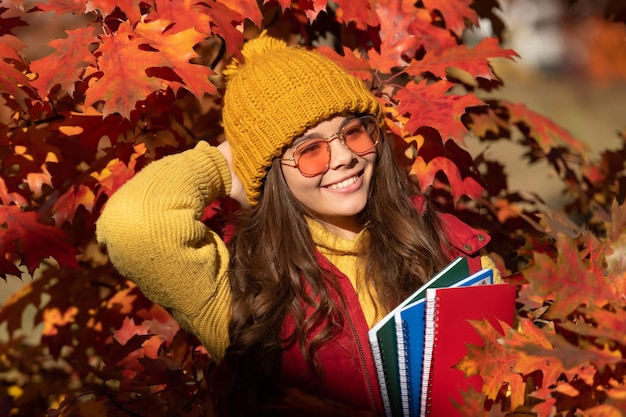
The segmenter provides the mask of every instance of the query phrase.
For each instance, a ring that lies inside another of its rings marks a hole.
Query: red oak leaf
[[[125,317],[121,327],[113,332],[113,337],[122,345],[126,345],[126,343],[136,335],[148,335],[149,333],[148,328],[142,324],[136,325],[133,318]]]
[[[381,43],[379,52],[373,49],[368,50],[368,54],[371,67],[379,71],[386,73],[391,73],[393,68],[406,66],[408,63],[406,56],[410,57],[414,55],[416,50],[419,45],[419,39],[410,32],[409,28],[415,19],[413,14],[403,12],[400,2],[389,0],[376,2],[374,8],[380,22],[380,35]]]
[[[134,147],[134,152],[131,156],[128,164],[125,163],[117,158],[110,161],[104,169],[99,173],[91,174],[99,182],[100,186],[96,194],[96,201],[103,194],[110,196],[120,187],[131,178],[135,175],[135,167],[138,159],[142,157],[146,152],[146,146],[143,144],[139,144]]]
[[[95,43],[96,39],[93,34],[94,28],[89,26],[76,29],[67,31],[68,38],[63,39],[59,39],[48,41],[48,46],[54,48],[55,52],[44,57],[33,61],[30,67],[33,72],[38,74],[37,79],[33,80],[31,84],[37,89],[41,97],[45,97],[52,88],[56,85],[60,85],[63,90],[67,91],[70,95],[74,95],[75,83],[80,80],[87,66],[96,66],[96,59],[93,54],[89,51],[89,45]],[[63,62],[63,65],[58,65],[59,62]],[[52,72],[50,68],[56,68]]]
[[[4,205],[8,206],[9,205],[14,204],[21,207],[28,204],[27,200],[20,194],[16,192],[9,191],[5,181],[1,176],[0,178],[0,202]]]
[[[515,364],[518,359],[517,355],[509,350],[502,342],[502,334],[487,321],[471,321],[472,325],[483,340],[484,346],[479,346],[471,344],[467,345],[467,355],[455,366],[469,376],[477,375],[484,376],[488,375],[488,378],[483,378],[481,391],[490,399],[495,400],[504,383],[508,383],[511,389],[511,404],[513,408],[524,403],[524,383],[520,374],[515,369]],[[515,331],[503,321],[499,324],[506,334]]]
[[[560,318],[567,320],[568,315],[583,305],[590,306],[596,305],[603,306],[615,298],[613,292],[597,272],[590,268],[588,264],[582,260],[575,242],[569,236],[558,234],[556,243],[558,251],[557,261],[553,261],[549,255],[535,252],[533,264],[522,272],[529,284],[520,290],[519,297],[521,302],[535,303],[550,300],[551,304],[546,316],[550,319]],[[582,298],[581,294],[586,294]]]
[[[87,12],[98,10],[102,16],[106,17],[113,13],[117,7],[126,15],[130,24],[132,25],[140,21],[141,17],[140,4],[142,0],[118,0],[114,1],[106,0],[87,0],[85,8]]]
[[[331,47],[323,46],[317,49],[321,54],[336,62],[351,74],[367,83],[371,83],[373,78],[373,71],[367,59],[363,57],[358,57],[350,48],[344,47],[343,52],[343,56],[338,54]]]
[[[326,0],[306,0],[304,1],[300,0],[298,6],[302,10],[303,10],[308,20],[312,22],[316,20],[319,13],[325,11],[328,5]]]
[[[478,25],[478,16],[475,10],[470,7],[474,0],[425,0],[423,1],[425,8],[431,11],[436,10],[440,12],[445,22],[447,28],[454,32],[457,36],[461,36],[466,27],[465,20],[469,20],[472,24]]]
[[[578,151],[581,157],[586,159],[590,149],[588,145],[576,139],[568,132],[550,119],[531,110],[521,103],[505,103],[505,107],[509,110],[510,116],[510,121],[512,124],[521,123],[530,128],[530,133],[547,155],[552,149],[563,143]]]
[[[511,351],[515,353],[517,357],[512,371],[524,375],[530,374],[538,370],[542,372],[543,376],[543,386],[550,386],[556,383],[558,379],[565,371],[561,362],[557,360],[550,360],[552,353],[547,356],[537,356],[527,353],[528,346],[547,352],[551,352],[553,347],[547,336],[554,334],[549,327],[542,329],[536,326],[531,320],[522,317],[518,319],[518,331],[511,330],[507,332],[506,337],[502,343]]]
[[[119,115],[114,114],[110,115],[103,119],[102,114],[89,108],[83,113],[68,112],[64,114],[64,125],[59,127],[59,131],[68,138],[75,135],[80,136],[79,145],[82,150],[81,155],[88,161],[87,155],[95,155],[102,139],[106,136],[113,146],[122,138],[128,134],[133,128],[133,124]]]
[[[243,32],[238,29],[238,25],[242,23],[246,16],[240,16],[239,12],[233,10],[223,3],[215,2],[209,3],[202,3],[202,12],[209,16],[210,20],[210,25],[212,28],[212,32],[222,37],[225,43],[227,52],[231,55],[241,58],[241,50],[244,40]]]
[[[562,362],[566,375],[570,380],[581,375],[585,376],[586,380],[591,379],[587,367],[596,368],[600,371],[603,371],[605,367],[615,365],[622,362],[622,356],[619,350],[614,351],[607,347],[600,348],[587,344],[574,345],[567,340],[560,334],[548,335],[548,338],[554,347],[554,349],[546,352],[541,349],[538,350],[526,348],[529,354],[538,357],[550,358],[551,356]],[[595,373],[592,368],[591,374]]]
[[[67,221],[73,223],[74,215],[79,206],[83,206],[90,212],[92,211],[95,198],[95,196],[91,188],[83,184],[76,185],[75,184],[55,202],[52,210],[55,223],[59,228]]]
[[[50,2],[40,2],[37,4],[37,8],[44,12],[53,12],[58,15],[74,14],[78,16],[82,15],[87,12],[86,6],[85,2],[67,1],[54,1]]]
[[[254,23],[258,28],[262,27],[262,22],[263,18],[262,13],[256,0],[228,0],[227,3],[229,8],[235,11],[244,18],[248,19]]]
[[[432,158],[427,164],[422,157],[418,156],[411,167],[410,175],[416,175],[419,180],[419,183],[422,190],[427,190],[434,182],[436,174],[440,172],[444,173],[448,179],[455,202],[459,200],[464,195],[468,196],[473,199],[480,197],[484,191],[484,187],[479,184],[473,177],[462,177],[456,164],[451,160],[443,156]]]
[[[424,79],[418,84],[411,82],[405,87],[397,92],[396,97],[399,101],[398,109],[401,114],[410,115],[405,129],[413,133],[422,126],[428,126],[438,130],[444,140],[453,139],[460,144],[464,144],[463,136],[467,133],[467,129],[461,121],[461,117],[465,112],[465,108],[483,105],[483,101],[471,94],[460,96],[447,93],[454,84],[447,81],[440,81],[430,84]]]
[[[140,49],[142,45],[147,43],[144,39],[138,38],[127,23],[122,23],[116,33],[100,36],[101,44],[97,52],[98,58],[98,68],[102,75],[97,79],[91,82],[85,94],[85,106],[91,106],[96,102],[103,100],[102,115],[106,116],[113,113],[118,113],[127,118],[133,109],[134,110],[138,101],[145,100],[148,95],[163,88],[162,81],[154,77],[147,76],[146,68],[161,67],[168,65],[161,54]]]
[[[500,134],[500,132],[507,132],[510,128],[508,121],[499,116],[492,107],[487,107],[485,112],[478,113],[470,112],[469,115],[471,119],[471,131],[482,138],[498,137],[505,136]]]
[[[410,75],[419,76],[423,73],[428,72],[440,78],[447,79],[446,70],[451,67],[458,68],[467,72],[476,78],[497,79],[489,64],[489,59],[497,57],[504,57],[512,60],[517,55],[513,50],[500,48],[497,38],[485,38],[477,45],[471,48],[465,45],[459,45],[445,50],[441,52],[428,51],[420,61],[412,60],[410,65],[406,70]]]
[[[411,11],[415,17],[409,26],[409,32],[417,38],[420,43],[418,47],[422,47],[427,51],[431,51],[435,53],[441,53],[449,48],[453,48],[457,46],[457,41],[450,31],[444,28],[439,27],[433,24],[433,20],[431,15],[427,10],[419,8]]]
[[[78,252],[77,248],[70,243],[67,234],[57,227],[44,224],[39,222],[39,215],[34,212],[21,211],[17,206],[1,206],[0,211],[0,247],[5,255],[12,254],[21,259],[21,263],[27,267],[28,272],[32,275],[46,257],[52,257],[63,267],[77,267],[76,256]],[[0,275],[5,275],[3,270]]]
[[[26,90],[30,89],[30,81],[21,71],[17,69],[11,64],[11,60],[24,64],[22,58],[18,53],[16,48],[25,48],[26,46],[21,40],[11,35],[5,35],[0,38],[0,91],[6,94],[12,95],[22,108],[26,108],[26,99],[34,97]]]
[[[148,14],[144,17],[143,21],[148,23],[154,20],[163,20],[171,22],[172,26],[167,30],[171,33],[174,33],[192,28],[194,28],[198,31],[210,35],[213,33],[210,27],[210,18],[202,12],[205,9],[199,5],[197,1],[191,0],[179,0],[175,1],[167,0],[154,0],[154,7],[149,10]]]
[[[21,19],[24,16],[13,16],[11,12],[4,13],[10,10],[6,7],[0,7],[0,37],[8,34],[12,34],[14,28],[24,27],[30,24]],[[19,9],[23,9],[23,5],[13,4]],[[6,2],[3,2],[3,5],[6,5]]]
[[[336,0],[336,2],[339,6],[336,11],[338,21],[346,23],[354,22],[357,28],[365,30],[368,26],[373,27],[378,26],[379,22],[376,15],[372,10],[370,6],[370,2],[367,0]]]
[[[183,86],[198,98],[202,97],[204,93],[216,94],[217,88],[209,81],[209,77],[215,73],[209,67],[190,63],[191,59],[198,56],[194,50],[194,46],[205,39],[206,35],[197,31],[193,28],[186,29],[169,35],[166,30],[171,22],[163,20],[155,20],[148,23],[138,23],[134,31],[143,38],[153,48],[157,49],[167,67],[172,68],[182,81]],[[169,81],[168,83],[176,94],[181,84],[176,81]]]
[[[616,342],[626,346],[626,311],[620,308],[612,311],[596,306],[591,307],[581,308],[578,310],[585,315],[586,322],[574,322],[570,321],[561,323],[560,327],[574,332],[581,336],[591,336],[595,338],[599,338],[599,343],[607,343]]]

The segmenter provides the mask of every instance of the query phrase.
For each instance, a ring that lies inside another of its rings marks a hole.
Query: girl
[[[448,215],[436,214],[397,165],[380,126],[382,118],[379,102],[361,82],[321,55],[264,35],[245,44],[242,62],[235,61],[224,71],[227,81],[223,110],[223,125],[227,141],[215,148],[201,141],[193,149],[153,162],[117,191],[108,202],[98,222],[98,238],[108,249],[111,261],[122,274],[135,281],[148,297],[169,309],[180,325],[197,335],[217,363],[218,371],[221,412],[243,415],[279,397],[279,387],[294,388],[323,399],[377,415],[383,414],[378,382],[367,335],[368,329],[457,254],[468,255],[473,270],[481,268],[481,257],[473,255],[487,243],[489,238]],[[215,199],[229,196],[241,204],[233,239],[227,243],[200,221],[204,208]]]

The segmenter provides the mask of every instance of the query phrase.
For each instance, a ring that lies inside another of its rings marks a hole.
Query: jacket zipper
[[[374,407],[375,412],[376,416],[380,416],[379,411],[379,406],[376,401],[376,399],[370,377],[370,373],[367,365],[363,348],[361,341],[355,326],[348,312],[344,310],[345,314],[347,318],[356,343],[358,348],[360,361],[365,374],[366,384],[371,403]]]

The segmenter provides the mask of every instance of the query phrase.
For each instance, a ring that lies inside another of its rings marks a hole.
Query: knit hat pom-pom
[[[245,43],[242,50],[242,54],[244,58],[244,63],[235,58],[227,65],[223,72],[227,79],[231,79],[238,71],[241,66],[245,63],[251,63],[266,56],[273,51],[281,51],[288,48],[287,44],[282,40],[268,36],[267,35],[265,30],[260,36]]]

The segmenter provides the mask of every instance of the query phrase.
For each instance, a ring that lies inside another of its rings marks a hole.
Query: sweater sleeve
[[[101,244],[106,245],[111,261],[121,274],[135,282],[148,298],[168,309],[183,328],[196,334],[215,360],[221,360],[228,344],[228,326],[231,296],[227,273],[229,254],[223,241],[201,222],[203,210],[215,198],[227,196],[231,186],[230,172],[226,160],[218,149],[200,141],[193,149],[152,162],[111,196],[97,223],[97,238]]]

